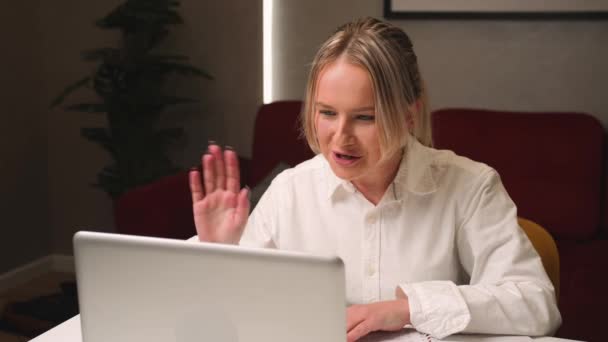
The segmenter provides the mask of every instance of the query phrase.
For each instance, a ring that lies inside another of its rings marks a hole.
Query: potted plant
[[[64,110],[107,115],[107,127],[85,127],[80,130],[83,137],[102,146],[112,156],[112,162],[100,171],[94,184],[115,199],[128,190],[153,181],[163,176],[175,173],[178,169],[167,155],[169,146],[183,135],[183,129],[179,127],[162,128],[158,126],[160,117],[167,108],[175,105],[194,102],[194,99],[165,94],[169,75],[191,76],[213,79],[208,73],[189,64],[187,56],[162,53],[158,47],[168,35],[170,26],[184,23],[178,11],[179,2],[171,0],[127,0],[95,23],[100,29],[121,30],[120,47],[105,47],[83,52],[83,60],[97,63],[94,72],[67,86],[52,103],[51,108],[63,104],[71,93],[84,88],[94,91],[99,100],[93,103],[77,103],[66,105]]]

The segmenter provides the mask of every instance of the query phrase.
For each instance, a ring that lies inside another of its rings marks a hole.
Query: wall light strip
[[[272,47],[273,21],[273,0],[263,0],[263,102],[266,104],[273,101],[273,87],[272,80],[273,82],[272,62],[273,64]]]

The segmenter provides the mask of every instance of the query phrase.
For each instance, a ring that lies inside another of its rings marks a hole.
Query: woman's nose
[[[342,115],[337,122],[337,126],[335,136],[341,140],[349,140],[352,136],[352,131],[353,129],[352,125],[348,119],[343,116]]]

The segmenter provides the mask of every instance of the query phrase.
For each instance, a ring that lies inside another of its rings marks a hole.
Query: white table
[[[82,340],[80,320],[80,314],[74,317],[63,323],[31,340],[29,341],[44,342],[58,342],[62,341],[67,342],[81,342]]]
[[[81,328],[80,323],[80,316],[78,315],[74,317],[41,335],[29,341],[32,342],[82,342]],[[540,337],[532,339],[536,342],[559,342],[574,341],[571,340],[549,337]],[[479,337],[471,339],[478,341]],[[466,337],[460,340],[466,340]]]

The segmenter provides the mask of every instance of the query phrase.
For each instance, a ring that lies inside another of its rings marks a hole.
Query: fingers
[[[359,305],[355,304],[355,305],[348,306],[346,315],[347,317],[347,331],[349,331],[364,320],[365,319],[365,315],[363,311],[367,308],[363,305]]]
[[[213,155],[207,153],[202,156],[203,171],[204,189],[206,194],[209,194],[215,190],[215,184],[216,186],[215,178],[215,174],[214,159]]]
[[[347,333],[347,340],[348,342],[352,342],[356,341],[370,333],[372,330],[365,320],[357,325]]]
[[[347,342],[356,341],[366,335],[373,331],[369,315],[369,305],[352,305],[347,308]]]
[[[192,200],[193,204],[200,201],[204,198],[204,194],[203,189],[201,182],[201,172],[196,168],[192,168],[189,173],[189,183]]]
[[[230,191],[236,194],[240,193],[239,192],[240,186],[240,173],[239,168],[238,157],[236,153],[232,148],[227,146],[224,152],[224,156],[226,175],[226,190]]]
[[[209,152],[213,157],[213,166],[215,174],[215,180],[214,178],[215,183],[214,187],[217,189],[226,189],[226,170],[224,164],[224,158],[221,147],[214,143],[210,143],[208,148]]]
[[[223,190],[227,190],[235,194],[239,194],[240,184],[240,175],[238,159],[237,153],[228,146],[225,151],[214,142],[210,142],[207,153],[202,156],[204,189],[204,193],[208,194],[218,189]]]
[[[347,310],[347,331],[348,341],[354,341],[374,331],[382,330],[383,331],[397,331],[403,328],[405,325],[410,323],[409,312],[409,305],[406,299],[393,300],[361,305],[352,305]]]
[[[239,226],[244,226],[247,221],[249,214],[250,207],[249,194],[250,190],[247,187],[240,190],[238,194],[236,210],[235,214],[235,218]]]

